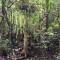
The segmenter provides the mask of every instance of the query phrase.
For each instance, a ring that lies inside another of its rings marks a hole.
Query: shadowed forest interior
[[[0,60],[60,60],[60,1],[58,0],[0,0]]]

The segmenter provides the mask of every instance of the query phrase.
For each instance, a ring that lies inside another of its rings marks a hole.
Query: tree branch
[[[6,7],[9,8],[16,2],[12,2],[10,6]]]

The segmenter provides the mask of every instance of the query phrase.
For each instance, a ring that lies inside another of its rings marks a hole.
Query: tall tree
[[[46,18],[46,32],[48,29],[48,24],[49,12],[49,0],[46,0],[46,16],[45,14]]]
[[[3,27],[2,26],[3,30],[3,37],[5,33],[4,34],[5,30],[4,28],[6,27],[6,23],[9,24],[8,21],[7,16],[6,5],[6,0],[2,0],[2,23],[1,23]]]

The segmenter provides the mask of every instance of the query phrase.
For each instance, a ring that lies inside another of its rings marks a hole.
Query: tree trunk
[[[46,17],[45,15],[46,19],[46,33],[48,29],[48,19],[49,13],[48,15],[49,11],[49,0],[46,0]]]
[[[25,30],[24,33],[24,43],[23,41],[24,45],[23,48],[22,53],[24,53],[24,56],[27,57],[28,51],[28,43],[29,45],[28,40],[28,34]]]

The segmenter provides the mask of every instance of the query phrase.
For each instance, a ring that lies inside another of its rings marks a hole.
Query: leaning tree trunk
[[[25,56],[26,57],[27,57],[28,51],[28,34],[25,30],[24,33],[24,44],[23,48]]]

